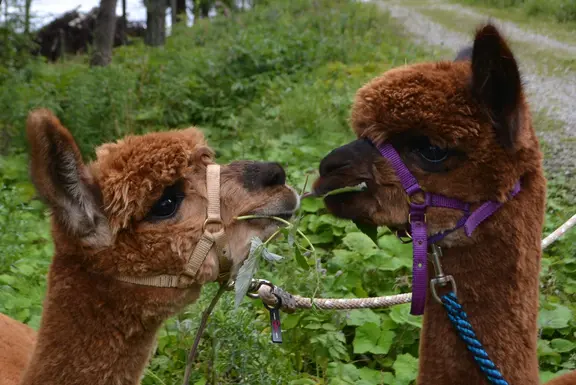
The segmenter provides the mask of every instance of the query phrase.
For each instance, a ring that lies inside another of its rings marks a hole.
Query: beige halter
[[[192,254],[186,264],[183,273],[179,275],[169,275],[165,274],[147,277],[138,277],[122,276],[116,278],[119,280],[135,284],[159,287],[175,287],[184,288],[193,284],[196,280],[196,274],[213,246],[215,245],[221,268],[227,263],[227,242],[220,212],[220,166],[216,164],[211,164],[207,166],[207,196],[208,200],[207,217],[203,225],[203,233]],[[210,226],[219,228],[215,232],[208,229]]]

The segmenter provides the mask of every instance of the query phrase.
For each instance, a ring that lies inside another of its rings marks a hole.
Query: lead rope
[[[454,327],[457,331],[459,336],[465,343],[467,348],[472,354],[475,361],[490,383],[496,385],[509,385],[501,373],[493,362],[489,357],[482,344],[477,338],[472,326],[468,321],[468,317],[459,302],[454,292],[450,292],[441,297],[441,301],[444,305],[449,319]]]
[[[412,297],[411,293],[367,298],[339,299],[326,299],[310,298],[293,295],[268,281],[260,279],[252,279],[247,296],[253,299],[261,299],[267,309],[280,310],[291,313],[298,309],[344,310],[370,308],[383,308],[411,302]],[[474,330],[456,296],[456,285],[451,275],[444,275],[440,264],[441,251],[439,247],[433,245],[432,254],[436,276],[431,282],[432,294],[436,300],[442,303],[446,309],[448,317],[459,336],[465,343],[467,348],[472,354],[475,361],[490,383],[496,385],[509,385],[488,355],[483,346],[476,336]],[[207,324],[208,318],[220,297],[225,291],[234,289],[234,281],[227,285],[223,283],[208,307],[203,313],[199,327],[196,334],[193,346],[190,351],[188,356],[183,385],[188,385],[191,374],[192,365],[203,333]],[[576,224],[576,213],[567,221],[542,241],[543,251]],[[454,290],[440,297],[436,294],[435,285],[445,285],[451,283]]]

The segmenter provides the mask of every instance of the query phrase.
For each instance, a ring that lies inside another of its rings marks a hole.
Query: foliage
[[[553,19],[556,21],[564,23],[569,22],[576,22],[576,2],[573,0],[463,0],[462,2],[473,4],[479,4],[498,7],[499,8],[515,7],[523,9],[527,16],[541,16]]]
[[[13,153],[0,159],[0,311],[37,327],[46,284],[45,277],[53,250],[45,207],[36,200],[27,175],[23,127],[28,109],[40,105],[54,109],[79,140],[85,154],[90,158],[95,145],[122,135],[196,124],[205,131],[220,160],[263,159],[281,162],[286,168],[290,184],[301,187],[327,151],[353,139],[347,120],[354,92],[367,81],[390,67],[429,58],[423,51],[408,44],[391,20],[372,6],[344,0],[276,1],[229,19],[219,18],[176,30],[164,49],[154,50],[139,45],[117,49],[113,64],[106,68],[87,69],[87,57],[59,65],[32,63],[21,70],[11,70],[0,91],[0,121],[11,133]],[[355,310],[346,312],[304,311],[282,316],[283,344],[271,344],[268,312],[260,303],[246,300],[234,311],[234,295],[228,292],[215,309],[201,344],[192,383],[247,384],[412,384],[417,372],[418,338],[422,319],[409,315],[409,304],[383,310]],[[375,242],[350,222],[329,216],[320,199],[304,199],[298,228],[309,237],[316,251],[315,257],[293,258],[290,236],[266,245],[269,251],[286,257],[279,261],[259,260],[257,277],[267,279],[295,294],[325,297],[364,297],[406,292],[410,288],[411,248],[401,244],[386,229],[379,229]],[[575,366],[574,354],[576,270],[574,232],[548,249],[543,259],[540,358],[544,378]],[[146,385],[179,383],[201,314],[217,288],[208,284],[199,302],[166,323],[160,331],[157,350],[142,382]],[[549,233],[571,214],[574,197],[565,180],[551,180],[545,233]]]

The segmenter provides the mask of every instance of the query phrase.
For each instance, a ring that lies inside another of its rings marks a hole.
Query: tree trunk
[[[200,4],[199,6],[200,0],[194,0],[193,3],[193,16],[194,18],[193,23],[196,24],[200,18]]]
[[[176,22],[179,22],[186,21],[187,17],[186,0],[176,0]]]
[[[94,45],[94,50],[91,62],[91,66],[106,66],[112,61],[112,52],[116,23],[116,17],[115,12],[117,0],[101,0],[95,26]]]
[[[31,10],[31,6],[32,0],[26,0],[25,3],[25,13],[24,28],[24,32],[27,36],[30,32],[30,28]]]
[[[200,9],[201,17],[203,18],[207,18],[209,17],[209,13],[213,6],[212,1],[205,0],[201,0],[200,3]]]
[[[166,0],[147,0],[147,24],[145,40],[145,44],[151,46],[159,46],[164,45],[166,32],[165,24],[166,12]]]
[[[126,0],[122,0],[122,44],[125,45],[127,44],[127,23],[126,4]]]
[[[170,0],[171,19],[171,24],[174,25],[177,23],[177,8],[176,0]]]

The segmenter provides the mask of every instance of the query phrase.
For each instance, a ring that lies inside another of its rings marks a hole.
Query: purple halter
[[[409,219],[410,229],[406,231],[413,241],[413,279],[412,292],[411,315],[421,315],[424,311],[428,281],[427,266],[427,258],[428,244],[433,244],[439,241],[452,232],[462,227],[469,238],[475,229],[485,220],[497,211],[504,204],[496,201],[487,201],[470,213],[470,204],[456,199],[423,191],[418,182],[408,169],[397,152],[391,144],[385,143],[377,147],[381,155],[389,161],[409,197],[419,192],[424,194],[425,202],[421,204],[414,203],[410,198],[410,208]],[[455,227],[430,237],[427,236],[426,213],[426,207],[441,207],[459,210],[464,212]],[[510,193],[510,198],[516,196],[521,190],[520,182],[517,182]]]

